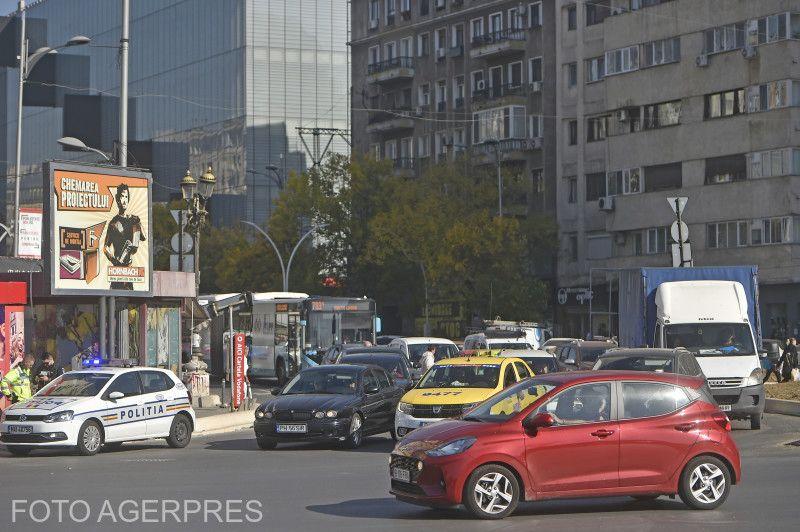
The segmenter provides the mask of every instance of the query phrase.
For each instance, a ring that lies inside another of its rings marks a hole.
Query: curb
[[[765,412],[795,416],[800,416],[800,401],[796,401],[776,399],[767,398],[765,404]]]
[[[251,428],[254,421],[254,410],[246,410],[239,412],[233,412],[203,417],[197,419],[193,435],[202,436]]]

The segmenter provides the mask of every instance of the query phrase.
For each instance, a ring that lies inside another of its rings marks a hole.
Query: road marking
[[[139,459],[126,459],[123,461],[128,462],[172,462],[176,461],[175,459],[167,458],[143,458]]]

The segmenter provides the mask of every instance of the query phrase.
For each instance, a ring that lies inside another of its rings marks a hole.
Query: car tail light
[[[726,414],[720,411],[712,414],[712,419],[722,428],[729,433],[731,430],[731,424],[729,419]]]

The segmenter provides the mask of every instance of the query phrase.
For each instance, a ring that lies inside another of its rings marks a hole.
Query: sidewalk
[[[254,416],[254,409],[270,397],[270,390],[276,385],[262,381],[258,381],[251,384],[253,397],[251,404],[252,409],[247,410],[242,405],[238,411],[231,412],[228,407],[195,408],[197,422],[194,432],[196,436],[201,436],[252,428]],[[219,381],[212,381],[210,388],[211,394],[219,395],[225,405],[230,399],[230,388],[226,386],[224,398],[222,394],[222,389]]]

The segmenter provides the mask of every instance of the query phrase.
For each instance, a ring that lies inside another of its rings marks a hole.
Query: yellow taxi
[[[444,419],[457,417],[507,387],[519,381],[531,377],[532,373],[524,361],[518,358],[502,357],[471,356],[458,358],[444,359],[435,363],[414,388],[405,394],[398,405],[395,417],[395,432],[398,437],[402,437],[412,430]]]

